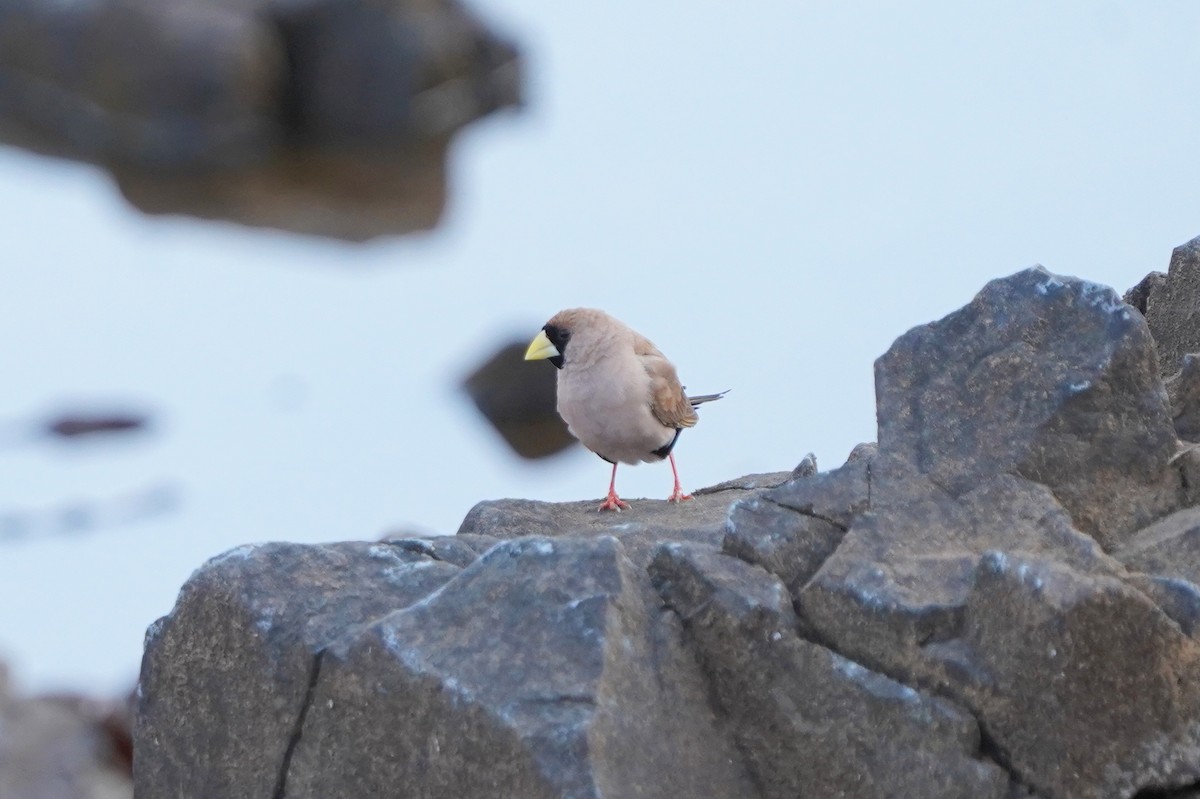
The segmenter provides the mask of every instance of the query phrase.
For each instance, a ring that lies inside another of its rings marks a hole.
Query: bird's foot
[[[677,486],[673,492],[666,500],[670,503],[681,503],[681,502],[693,499],[693,496],[689,494],[685,494],[679,486]]]
[[[598,507],[598,511],[602,511],[609,510],[618,512],[623,509],[630,509],[630,504],[620,499],[614,492],[610,492],[605,501]]]

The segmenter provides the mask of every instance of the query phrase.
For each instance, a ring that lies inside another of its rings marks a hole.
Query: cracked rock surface
[[[962,706],[892,680],[799,636],[789,593],[782,583],[762,569],[706,549],[668,543],[659,548],[649,573],[668,604],[681,618],[717,696],[719,707],[730,719],[739,746],[754,771],[763,797],[773,799],[802,796],[881,798],[896,796],[1004,798],[1009,792],[1008,774],[980,755],[980,733],[975,719]],[[903,761],[905,769],[892,768]]]
[[[173,612],[150,627],[140,678],[135,730],[134,765],[138,796],[272,797],[278,794],[317,665],[317,654],[367,620],[420,599],[459,571],[457,567],[384,543],[343,543],[318,546],[270,544],[237,548],[206,563],[186,582]]]
[[[747,797],[1137,799],[1194,796],[1200,773],[1200,455],[1185,450],[1145,317],[1106,288],[1035,268],[995,281],[959,312],[907,333],[877,362],[879,444],[859,446],[843,466],[821,473],[809,457],[795,471],[743,477],[700,492],[681,507],[644,499],[622,514],[596,512],[596,501],[556,504],[513,499],[479,503],[455,536],[318,547],[275,545],[233,551],[197,570],[171,613],[148,634],[138,707],[135,777],[139,795],[319,797]]]

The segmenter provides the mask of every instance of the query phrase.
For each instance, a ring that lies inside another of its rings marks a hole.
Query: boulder
[[[1049,486],[1079,527],[1111,550],[1135,530],[1180,506],[1180,477],[1168,464],[1177,447],[1168,400],[1159,375],[1158,361],[1146,320],[1108,288],[1075,278],[1055,276],[1038,266],[988,283],[969,305],[939,321],[908,331],[875,363],[880,452],[914,468],[951,495],[959,495],[1000,474],[1014,474]]]
[[[735,748],[707,706],[701,676],[682,648],[677,620],[658,611],[644,579],[611,536],[580,540],[532,537],[499,544],[426,600],[384,617],[326,651],[285,786],[288,797],[370,796],[460,799],[464,797],[651,797],[750,796],[755,793]]]
[[[207,562],[185,583],[174,609],[148,630],[137,701],[134,772],[138,796],[193,796],[258,799],[279,794],[320,664],[320,653],[335,640],[392,611],[418,601],[461,571],[455,566],[384,543],[343,543],[318,546],[271,544],[242,546]]]
[[[116,163],[163,169],[232,168],[256,163],[270,154],[285,132],[282,114],[287,81],[287,48],[270,16],[260,13],[269,3],[233,3],[202,0],[97,0],[87,3],[49,4],[35,0],[11,0],[0,7],[0,130],[7,139],[43,152],[99,163]]]
[[[926,647],[933,642],[948,640],[963,635],[963,614],[975,580],[976,567],[983,553],[993,549],[1043,556],[1066,563],[1088,574],[1123,575],[1122,564],[1104,553],[1095,540],[1073,528],[1071,517],[1045,486],[1010,475],[997,476],[957,498],[920,473],[901,476],[901,466],[893,464],[884,468],[887,478],[873,481],[872,508],[854,523],[840,545],[796,596],[798,610],[822,640],[830,641],[841,652],[889,674],[943,688],[946,680],[937,659],[930,659]]]
[[[92,0],[78,4],[10,0],[0,5],[0,140],[49,154],[96,163],[110,169],[127,199],[148,213],[182,213],[357,240],[433,227],[445,203],[445,155],[448,138],[472,120],[520,101],[516,48],[491,32],[455,0]]]
[[[729,718],[740,748],[753,770],[763,799],[787,799],[798,796],[841,797],[861,799],[896,797],[1000,799],[1009,796],[1010,782],[1007,773],[981,755],[979,727],[969,712],[954,703],[901,684],[799,636],[789,594],[781,582],[761,569],[703,548],[670,543],[660,547],[649,571],[664,599],[680,617],[723,713]]]
[[[470,511],[456,536],[366,544],[237,550],[203,567],[185,587],[175,610],[148,635],[138,711],[136,779],[144,795],[521,797],[955,797],[1112,799],[1184,796],[1200,782],[1200,455],[1175,437],[1192,393],[1182,376],[1167,394],[1146,320],[1110,290],[1038,268],[990,283],[965,309],[904,335],[877,363],[879,444],[862,446],[838,469],[821,473],[810,455],[792,472],[750,475],[703,490],[682,506],[644,499],[623,513],[597,513],[597,500],[560,504],[518,500],[484,501]],[[1144,291],[1149,313],[1159,288]]]
[[[1187,786],[1200,780],[1200,643],[1188,637],[1144,595],[1115,577],[1083,574],[1058,561],[993,552],[982,557],[965,614],[964,636],[939,648],[955,673],[955,692],[973,709],[1000,756],[1024,781],[1046,797],[1130,797],[1147,788],[1162,790]]]

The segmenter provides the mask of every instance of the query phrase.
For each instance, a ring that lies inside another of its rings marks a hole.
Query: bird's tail
[[[707,402],[714,401],[719,399],[729,392],[729,389],[718,393],[695,396],[689,396],[688,399],[692,407],[695,407]]]

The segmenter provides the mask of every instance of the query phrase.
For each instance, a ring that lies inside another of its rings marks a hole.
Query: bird
[[[600,511],[619,511],[631,507],[618,496],[614,485],[618,463],[635,464],[669,459],[675,484],[667,502],[680,503],[693,498],[682,489],[673,451],[682,430],[698,423],[695,406],[721,398],[728,392],[688,397],[677,375],[676,368],[650,340],[600,309],[574,308],[558,312],[543,327],[529,345],[524,356],[526,361],[547,360],[558,369],[556,409],[572,433],[587,449],[613,465],[607,497],[599,507]]]

